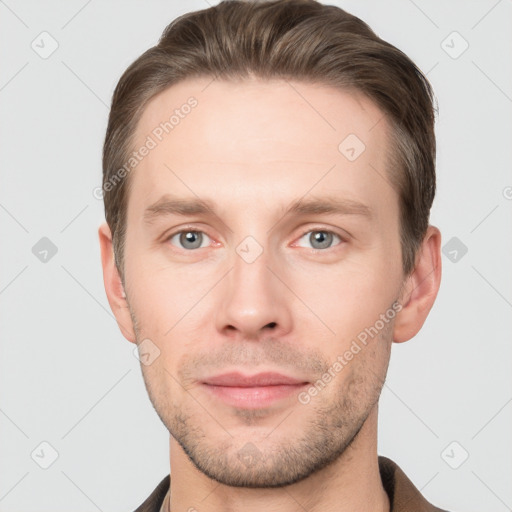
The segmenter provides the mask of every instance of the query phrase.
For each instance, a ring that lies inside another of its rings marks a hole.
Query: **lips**
[[[202,387],[206,393],[228,406],[240,409],[258,409],[269,408],[274,404],[283,403],[286,399],[290,404],[291,397],[301,389],[307,382],[274,372],[267,372],[249,376],[236,372],[232,372],[207,378],[202,383]]]
[[[232,372],[210,377],[204,380],[203,383],[214,386],[237,387],[242,388],[289,385],[302,385],[306,383],[305,381],[297,379],[274,372],[269,372],[261,373],[251,376],[247,376],[237,372]]]

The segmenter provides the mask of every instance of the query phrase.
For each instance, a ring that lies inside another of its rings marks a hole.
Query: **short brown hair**
[[[392,157],[388,165],[388,177],[399,196],[400,224],[403,270],[406,275],[413,270],[417,251],[428,228],[430,211],[435,193],[435,147],[433,93],[427,79],[408,56],[397,48],[378,37],[365,22],[338,7],[321,4],[314,0],[278,0],[254,2],[228,0],[206,9],[188,13],[177,18],[166,27],[157,45],[146,51],[128,67],[120,79],[114,92],[103,151],[103,192],[106,220],[112,232],[115,261],[124,284],[124,245],[126,233],[127,198],[131,181],[128,176],[115,184],[116,174],[129,159],[138,122],[147,104],[153,97],[178,82],[195,77],[214,77],[224,79],[241,79],[252,76],[268,79],[278,78],[326,85],[362,93],[380,107],[391,126]]]

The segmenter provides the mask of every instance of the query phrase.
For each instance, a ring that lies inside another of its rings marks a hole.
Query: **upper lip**
[[[244,375],[238,372],[232,372],[219,375],[213,376],[203,380],[203,383],[211,385],[237,387],[253,387],[277,385],[292,385],[305,384],[305,381],[297,379],[274,372],[265,372],[250,376]]]

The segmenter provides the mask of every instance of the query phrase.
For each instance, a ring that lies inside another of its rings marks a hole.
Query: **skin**
[[[421,328],[435,300],[441,277],[440,232],[430,225],[419,250],[414,271],[406,277],[402,272],[398,196],[387,180],[388,123],[377,106],[359,94],[311,84],[252,78],[237,82],[195,78],[173,86],[150,101],[138,125],[135,147],[140,147],[155,128],[192,95],[199,103],[134,169],[128,204],[124,291],[113,257],[111,233],[105,222],[98,228],[106,293],[123,335],[133,344],[149,338],[161,353],[150,365],[141,365],[150,400],[170,433],[171,509],[207,511],[389,511],[389,501],[380,479],[377,455],[377,404],[388,366],[391,344],[410,340]],[[206,391],[200,380],[235,369],[249,375],[273,370],[314,384],[365,329],[371,326],[396,303],[402,309],[378,331],[307,404],[299,402],[297,393],[259,409],[232,407]],[[183,199],[210,199],[216,213],[160,216],[148,224],[143,217],[146,208],[159,200],[164,193]],[[330,196],[368,205],[372,216],[355,213],[284,214],[295,200],[321,199]],[[337,148],[348,134],[356,134],[366,147],[358,158],[350,162]],[[250,264],[236,250],[248,235],[257,241],[245,246],[251,254],[263,250]],[[199,230],[199,249],[175,232]],[[314,240],[323,233],[325,246]]]

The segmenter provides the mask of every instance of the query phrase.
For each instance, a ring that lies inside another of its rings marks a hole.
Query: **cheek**
[[[347,260],[337,266],[317,266],[313,269],[306,269],[302,272],[295,272],[293,276],[288,274],[288,281],[302,303],[296,306],[301,309],[306,306],[324,325],[319,322],[319,329],[323,329],[325,337],[337,340],[338,349],[352,340],[358,333],[374,324],[381,314],[385,313],[395,299],[399,284],[399,271],[384,263],[384,259],[375,255],[375,257],[351,261]],[[298,321],[303,323],[304,330],[311,326],[311,314],[309,311],[299,316]]]
[[[130,290],[130,303],[142,326],[152,334],[162,336],[186,313],[201,296],[202,290],[201,282],[205,280],[201,278],[194,279],[191,271],[185,272],[181,270],[174,271],[169,265],[165,265],[148,256],[144,257],[133,252],[126,261],[126,275]]]

